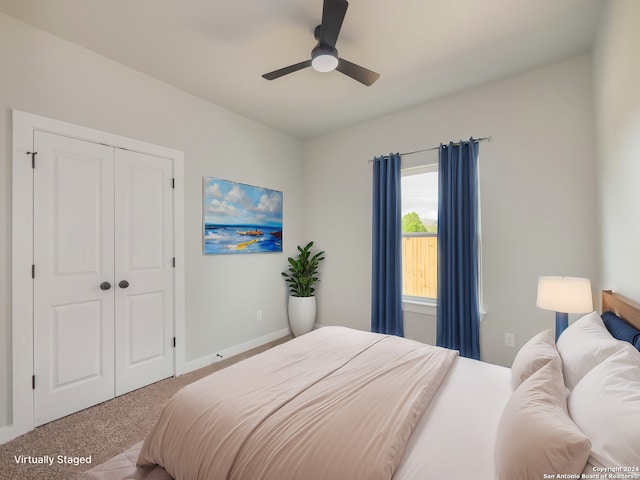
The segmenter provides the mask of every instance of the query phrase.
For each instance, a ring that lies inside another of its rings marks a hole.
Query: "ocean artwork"
[[[272,252],[282,252],[282,214],[283,196],[282,192],[211,177],[203,177],[203,254],[226,254]]]

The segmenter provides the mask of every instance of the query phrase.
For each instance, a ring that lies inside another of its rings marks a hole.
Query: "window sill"
[[[402,303],[402,307],[403,311],[422,314],[427,315],[436,316],[437,310],[437,306],[435,301],[421,300],[412,300],[403,299]]]
[[[436,301],[407,299],[403,299],[402,304],[402,311],[407,312],[416,313],[425,315],[436,316],[437,314],[437,306]],[[486,314],[486,312],[481,308],[480,315],[480,322],[482,322]]]

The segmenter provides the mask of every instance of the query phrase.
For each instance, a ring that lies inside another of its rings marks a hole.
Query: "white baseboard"
[[[185,363],[183,371],[177,372],[178,376],[205,367],[229,357],[243,353],[254,348],[258,347],[292,334],[289,328],[285,328],[266,335],[223,350]]]
[[[28,432],[32,429],[28,427],[20,427],[13,424],[9,425],[0,427],[0,445],[8,442]]]

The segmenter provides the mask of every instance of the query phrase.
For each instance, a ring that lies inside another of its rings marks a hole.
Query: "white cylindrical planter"
[[[295,337],[302,335],[311,331],[314,325],[316,313],[316,300],[314,296],[308,297],[301,297],[289,296],[288,307],[288,313],[289,321],[292,332]]]

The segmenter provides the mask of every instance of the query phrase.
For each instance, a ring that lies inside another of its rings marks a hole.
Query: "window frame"
[[[437,298],[406,295],[402,294],[402,300],[403,310],[411,312],[435,315],[436,313]],[[401,177],[410,176],[428,173],[437,173],[439,169],[437,158],[428,162],[421,162],[401,168]],[[437,237],[438,233],[421,232],[411,233],[403,233],[401,230],[401,238],[405,236],[424,236]],[[401,192],[401,200],[402,198],[402,190]]]

